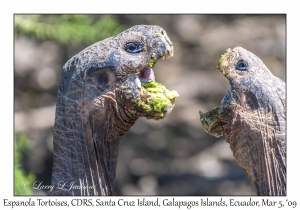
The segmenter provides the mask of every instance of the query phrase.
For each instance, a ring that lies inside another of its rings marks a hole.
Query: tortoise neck
[[[114,188],[119,147],[123,135],[127,132],[137,119],[119,108],[113,97],[110,96],[109,100],[101,98],[98,100],[103,100],[100,107],[86,107],[80,103],[66,104],[61,105],[62,101],[57,102],[55,126],[54,127],[54,157],[52,177],[52,186],[54,186],[53,195],[112,195]]]
[[[247,120],[252,120],[250,115],[245,116],[241,113],[236,112],[235,120],[232,124],[230,133],[227,137],[227,141],[229,144],[237,163],[242,167],[258,195],[266,196],[271,195],[286,195],[286,153],[285,125],[279,126],[274,129],[262,120],[258,127],[252,124],[243,123]],[[270,121],[281,123],[283,124],[284,120],[278,121]],[[278,119],[280,115],[275,114]]]

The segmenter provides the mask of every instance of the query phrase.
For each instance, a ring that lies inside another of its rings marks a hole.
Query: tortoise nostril
[[[164,35],[164,31],[161,31],[161,34]]]

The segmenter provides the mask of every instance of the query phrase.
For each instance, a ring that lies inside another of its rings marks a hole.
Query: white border
[[[137,1],[92,1],[88,0],[82,1],[59,1],[55,0],[47,1],[39,1],[27,0],[25,1],[7,1],[1,4],[1,13],[0,24],[1,28],[0,39],[1,81],[0,85],[1,97],[1,108],[0,110],[1,122],[0,126],[1,130],[0,162],[1,170],[0,190],[1,194],[0,201],[2,207],[4,198],[11,200],[28,200],[30,197],[13,197],[13,108],[13,13],[112,13],[116,14],[121,13],[137,13],[141,14],[146,13],[174,13],[217,14],[221,13],[229,14],[234,13],[238,14],[245,13],[276,13],[287,14],[287,118],[287,158],[288,162],[287,179],[288,197],[271,198],[271,200],[295,200],[300,206],[300,201],[298,193],[300,187],[298,179],[300,173],[299,166],[300,152],[298,132],[299,132],[299,105],[300,101],[299,86],[300,71],[299,66],[299,31],[300,20],[299,11],[295,8],[299,8],[295,1],[276,1],[260,1],[256,0],[246,1],[183,1]],[[176,197],[177,200],[199,200],[201,197]],[[233,197],[235,199],[243,199],[247,201],[248,197]],[[60,197],[59,200],[71,200],[72,198]],[[218,201],[221,197],[209,197]],[[135,199],[139,197],[127,197],[125,199]],[[108,209],[118,209],[121,207],[116,207]],[[41,197],[46,200],[49,197]],[[231,197],[225,197],[228,201]],[[160,197],[161,201],[165,197]],[[37,196],[32,199],[38,199]],[[255,196],[253,199],[259,199]],[[56,196],[51,199],[55,200]],[[133,207],[135,208],[142,209],[139,207]],[[133,209],[129,207],[125,209]]]

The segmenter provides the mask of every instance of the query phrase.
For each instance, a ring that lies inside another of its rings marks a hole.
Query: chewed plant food
[[[178,97],[179,95],[176,90],[169,91],[165,86],[160,83],[153,81],[148,81],[150,82],[143,83],[141,87],[141,97],[142,101],[137,103],[137,105],[147,111],[154,111],[156,112],[158,116],[163,116],[165,112],[168,108],[173,106],[174,99]]]

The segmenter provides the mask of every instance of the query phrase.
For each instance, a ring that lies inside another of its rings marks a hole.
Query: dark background
[[[36,180],[42,181],[46,186],[51,184],[53,127],[58,83],[62,67],[66,61],[86,47],[95,42],[118,33],[123,30],[137,24],[158,25],[163,27],[174,44],[175,50],[174,57],[157,63],[155,69],[156,81],[161,82],[170,90],[177,90],[180,95],[173,111],[168,117],[160,121],[148,120],[141,118],[136,123],[123,138],[120,148],[116,182],[115,195],[255,195],[254,191],[243,171],[237,164],[224,137],[218,139],[207,134],[201,127],[198,110],[207,111],[220,104],[229,87],[228,81],[224,77],[216,68],[217,62],[226,49],[240,46],[252,52],[260,57],[273,74],[286,81],[286,15],[167,15],[83,15],[79,16],[73,15],[42,15],[38,17],[27,15],[15,15],[15,39],[14,46],[15,50],[14,91],[15,133],[25,133],[31,144],[31,149],[24,154],[22,161],[22,166],[26,172],[33,172],[36,176]],[[47,195],[48,191],[34,191],[34,195]]]

